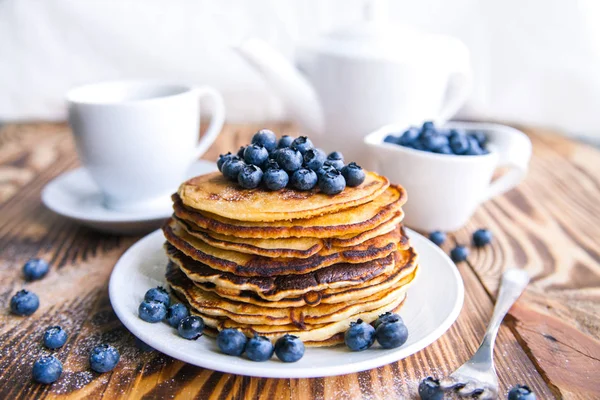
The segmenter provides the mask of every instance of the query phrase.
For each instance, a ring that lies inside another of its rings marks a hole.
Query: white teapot
[[[453,37],[423,33],[405,26],[391,25],[379,18],[372,8],[366,8],[365,21],[333,31],[310,44],[299,46],[297,62],[302,73],[283,56],[265,42],[254,38],[246,40],[236,49],[265,79],[282,99],[289,115],[299,125],[303,134],[312,135],[317,145],[328,151],[338,150],[344,153],[346,161],[367,162],[362,140],[371,131],[391,122],[401,125],[419,124],[428,119],[441,124],[453,116],[466,100],[471,88],[471,73],[468,50],[464,44]]]

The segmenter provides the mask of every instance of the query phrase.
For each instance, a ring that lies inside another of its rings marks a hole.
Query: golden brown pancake
[[[235,302],[221,297],[211,292],[202,290],[193,284],[173,263],[167,267],[167,281],[169,285],[183,295],[187,301],[196,311],[215,318],[226,317],[238,323],[253,325],[263,325],[267,324],[280,325],[293,325],[299,328],[305,328],[306,324],[313,325],[340,321],[351,317],[357,313],[377,309],[390,303],[405,293],[407,286],[395,287],[390,289],[353,302],[348,302],[332,304],[324,304],[313,307],[309,306],[294,308],[285,308],[279,309],[263,307],[246,303]]]
[[[389,185],[388,179],[372,172],[366,172],[365,182],[356,187],[346,187],[344,191],[335,195],[327,195],[320,192],[318,188],[308,191],[302,191],[286,188],[276,192],[267,191],[261,188],[251,189],[244,189],[228,180],[218,171],[193,178],[181,184],[177,192],[185,206],[193,209],[207,212],[240,221],[256,221],[265,222],[309,218],[342,210],[369,202],[384,192]]]
[[[165,247],[169,260],[176,265],[192,282],[211,283],[223,288],[233,289],[238,291],[247,290],[259,293],[262,298],[272,301],[276,301],[288,297],[301,296],[305,293],[324,290],[330,288],[338,288],[357,285],[383,274],[391,272],[395,266],[395,254],[391,254],[387,257],[358,264],[336,264],[305,274],[287,275],[271,277],[246,277],[216,270],[186,256],[167,242]]]
[[[409,251],[396,260],[393,270],[388,273],[384,273],[364,283],[347,287],[326,289],[319,291],[311,291],[299,296],[284,298],[274,301],[261,297],[261,293],[247,290],[237,290],[215,285],[211,283],[194,282],[195,285],[206,291],[211,291],[222,297],[235,301],[248,303],[270,308],[278,308],[301,307],[306,305],[315,306],[322,303],[329,304],[344,302],[352,302],[398,285],[405,285],[412,281],[418,273],[417,258],[415,253]]]
[[[172,218],[163,227],[163,231],[168,242],[186,255],[215,269],[244,276],[271,276],[291,274],[303,274],[338,263],[359,263],[385,257],[397,249],[402,237],[400,229],[391,232],[364,242],[358,246],[346,248],[339,248],[323,249],[323,252],[304,259],[297,258],[285,259],[261,257],[213,247],[190,235]]]
[[[269,239],[274,238],[297,237],[324,238],[337,237],[352,234],[356,235],[375,228],[394,217],[401,211],[401,206],[405,203],[407,198],[406,191],[400,186],[391,185],[387,190],[373,200],[362,205],[313,218],[288,221],[279,221],[275,223],[238,221],[234,219],[224,218],[218,215],[190,209],[185,207],[177,193],[172,196],[174,203],[173,207],[175,216],[188,221],[198,227],[207,231],[240,238],[262,238]]]

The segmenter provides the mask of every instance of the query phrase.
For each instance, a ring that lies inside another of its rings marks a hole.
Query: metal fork
[[[488,399],[496,399],[498,395],[498,379],[494,368],[493,353],[494,344],[501,322],[511,307],[521,295],[529,281],[529,276],[524,270],[516,269],[508,269],[503,274],[499,293],[490,322],[480,346],[472,358],[465,363],[446,378],[441,380],[440,385],[443,390],[456,390],[461,397],[476,396],[481,400]]]

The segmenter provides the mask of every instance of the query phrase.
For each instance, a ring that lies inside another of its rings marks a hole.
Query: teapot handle
[[[447,37],[444,44],[444,48],[446,55],[447,64],[449,68],[446,92],[442,106],[435,121],[437,124],[442,125],[456,114],[464,104],[470,95],[473,86],[472,69],[470,65],[470,61],[469,50],[463,43],[456,39]]]

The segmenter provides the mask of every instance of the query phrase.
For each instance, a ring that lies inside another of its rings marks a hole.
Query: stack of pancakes
[[[387,179],[370,172],[359,187],[347,187],[342,193],[332,196],[319,193],[318,189],[305,192],[289,189],[272,192],[261,189],[244,190],[216,172],[197,177],[183,183],[173,197],[174,213],[163,229],[167,240],[165,247],[168,257],[167,280],[173,292],[190,306],[190,310],[203,318],[209,335],[225,328],[237,328],[250,337],[255,333],[274,340],[287,333],[298,336],[307,346],[325,346],[343,342],[343,335],[352,321],[359,319],[370,323],[384,312],[398,310],[404,301],[407,289],[417,274],[417,256],[402,228],[402,206],[407,199],[403,187],[390,185]]]

